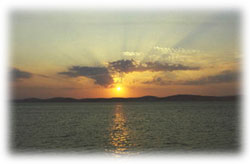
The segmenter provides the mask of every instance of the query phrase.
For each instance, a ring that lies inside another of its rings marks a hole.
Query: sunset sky
[[[10,66],[12,75],[11,86],[15,98],[39,97],[37,98],[64,97],[84,98],[91,97],[136,97],[150,95],[161,97],[178,94],[192,94],[221,96],[239,94],[240,53],[240,14],[235,11],[173,11],[127,10],[121,11],[117,10],[103,11],[88,10],[86,11],[13,11],[10,15],[10,49],[11,53]]]

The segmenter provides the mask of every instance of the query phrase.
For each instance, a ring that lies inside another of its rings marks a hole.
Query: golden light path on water
[[[113,117],[110,133],[110,144],[112,145],[112,149],[110,151],[116,155],[129,154],[128,148],[132,145],[129,141],[129,132],[127,126],[126,128],[126,123],[127,121],[121,104],[117,104],[115,107]]]

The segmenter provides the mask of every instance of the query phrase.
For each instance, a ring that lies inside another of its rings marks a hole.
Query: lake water
[[[178,152],[188,151],[195,152],[219,151],[223,152],[230,151],[235,151],[239,149],[239,111],[237,102],[126,102],[102,103],[20,103],[12,104],[12,108],[11,123],[12,127],[11,131],[12,145],[13,150],[20,152],[59,152],[63,151],[70,152],[91,153],[132,154]]]

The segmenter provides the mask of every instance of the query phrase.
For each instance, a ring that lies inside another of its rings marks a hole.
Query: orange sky
[[[240,24],[239,13],[232,11],[213,12],[175,11],[96,11],[71,12],[23,11],[14,11],[11,15],[11,68],[12,74],[11,85],[14,98],[37,97],[41,98],[56,97],[73,97],[77,98],[98,97],[135,97],[149,95],[164,97],[170,95],[181,94],[218,95],[218,96],[239,94],[240,40]]]

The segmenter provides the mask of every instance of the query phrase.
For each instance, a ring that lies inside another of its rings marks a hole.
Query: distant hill
[[[233,95],[235,96],[210,96],[192,95],[175,95],[166,97],[146,96],[133,98],[90,98],[78,99],[63,97],[59,97],[44,99],[34,98],[20,99],[16,99],[11,102],[18,102],[16,103],[23,102],[127,102],[146,101],[191,101],[238,101],[240,96]]]

